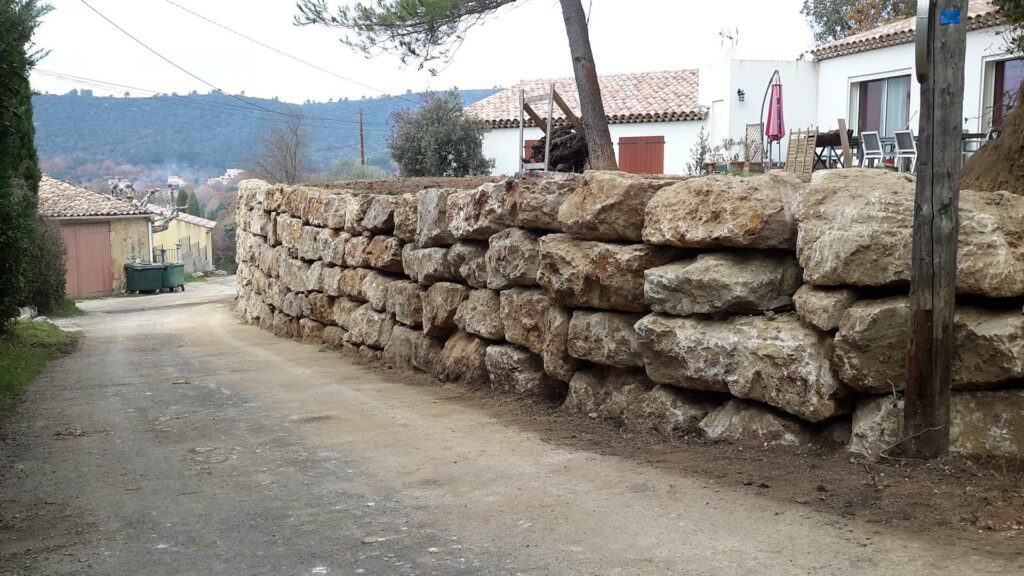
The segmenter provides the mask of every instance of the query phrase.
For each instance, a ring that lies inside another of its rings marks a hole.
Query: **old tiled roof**
[[[699,120],[705,119],[708,110],[698,105],[699,70],[670,71],[601,76],[600,82],[605,111],[611,124]],[[547,95],[552,82],[568,106],[579,116],[580,110],[577,88],[573,77],[553,80],[531,80],[525,81],[467,107],[468,111],[483,120],[492,128],[518,127],[519,115],[518,108],[520,90],[524,90],[526,97]],[[548,107],[546,103],[531,105],[540,116],[546,118]],[[564,120],[564,116],[555,105],[553,118]],[[527,118],[527,126],[533,126],[532,122]]]
[[[875,28],[871,30],[852,35],[834,42],[820,46],[811,51],[818,61],[907,43],[915,42],[915,18],[911,17]],[[968,6],[967,31],[976,30],[997,26],[1004,22],[999,9],[988,0],[970,0]]]
[[[148,216],[150,212],[132,204],[110,196],[94,192],[44,175],[39,185],[38,210],[39,215],[46,218],[63,218],[109,216]]]
[[[182,212],[179,212],[174,218],[179,220],[206,228],[212,229],[218,224],[214,221]],[[147,207],[151,212],[164,216],[168,216],[172,213],[169,208],[155,204],[148,204]]]

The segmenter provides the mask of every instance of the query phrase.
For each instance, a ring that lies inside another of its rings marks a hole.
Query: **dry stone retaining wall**
[[[914,184],[911,177],[877,170],[817,172],[809,186],[786,175],[657,179],[608,172],[521,178],[467,189],[431,189],[397,195],[270,185],[253,179],[240,184],[238,208],[238,315],[245,321],[281,336],[338,348],[354,348],[367,359],[425,372],[443,381],[490,385],[499,390],[556,399],[569,411],[617,420],[630,429],[768,444],[799,445],[843,441],[850,450],[874,455],[899,441],[909,320],[907,302]],[[963,191],[958,291],[967,299],[957,311],[953,409],[953,451],[1018,457],[1024,449],[1024,198],[1007,194]]]

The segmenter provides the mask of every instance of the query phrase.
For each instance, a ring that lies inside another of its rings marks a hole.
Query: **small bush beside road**
[[[0,424],[4,421],[13,409],[16,397],[21,388],[38,374],[47,361],[53,358],[70,352],[74,349],[77,339],[74,334],[60,330],[57,326],[46,322],[22,321],[15,324],[10,332],[0,336]]]

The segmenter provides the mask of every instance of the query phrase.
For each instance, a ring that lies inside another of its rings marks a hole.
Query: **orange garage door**
[[[63,239],[66,250],[66,292],[73,298],[85,298],[111,295],[113,283],[111,257],[110,228],[109,222],[62,224]]]

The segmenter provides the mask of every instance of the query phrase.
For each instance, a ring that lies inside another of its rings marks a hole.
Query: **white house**
[[[909,128],[916,132],[919,107],[919,88],[914,75],[914,18],[909,18],[815,48],[809,53],[813,60],[769,61],[736,59],[730,55],[694,70],[601,77],[602,92],[622,170],[651,172],[649,163],[638,170],[632,157],[622,158],[623,137],[643,136],[653,143],[664,137],[663,173],[684,173],[701,127],[707,130],[714,145],[727,138],[744,140],[747,125],[763,122],[763,99],[773,72],[778,70],[783,84],[785,120],[788,129],[815,127],[822,131],[836,129],[840,118],[856,133],[873,130],[890,137],[894,130]],[[989,0],[971,0],[965,22],[967,29],[964,106],[964,128],[969,132],[982,133],[999,124],[1013,105],[1024,82],[1024,61],[1011,54],[1001,33],[1005,28],[998,10]],[[528,96],[546,93],[550,81],[526,81],[468,107],[492,128],[484,140],[484,153],[495,160],[495,174],[510,174],[519,169],[518,93],[523,88]],[[579,111],[574,82],[566,79],[557,81],[557,88],[574,110]],[[540,138],[539,129],[529,128],[527,139]]]

